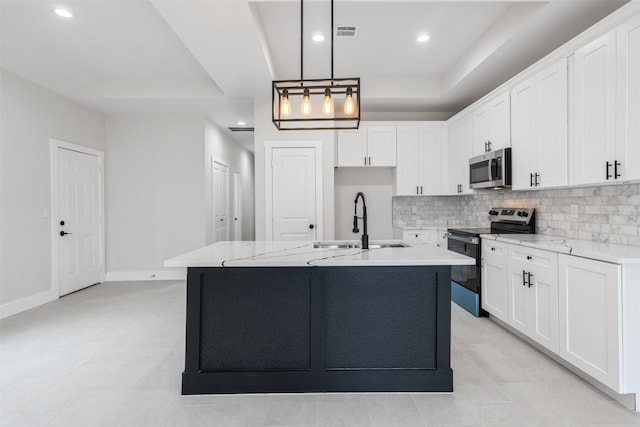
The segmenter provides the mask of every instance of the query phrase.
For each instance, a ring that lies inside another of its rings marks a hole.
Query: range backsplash
[[[393,225],[411,227],[422,226],[462,226],[489,227],[488,212],[491,207],[536,207],[536,233],[541,234],[629,245],[640,246],[640,183],[603,186],[530,191],[488,190],[480,191],[473,195],[453,196],[393,197]],[[412,206],[417,207],[417,214],[412,214]]]

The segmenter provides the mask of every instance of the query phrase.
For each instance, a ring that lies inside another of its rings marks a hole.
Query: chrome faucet
[[[361,239],[362,243],[362,249],[369,249],[367,229],[367,218],[365,197],[362,192],[358,192],[354,201],[354,210],[353,229],[353,233],[359,233],[358,224],[358,220],[359,218],[363,220],[363,234]],[[362,198],[362,202],[363,206],[362,211],[363,212],[362,217],[357,217],[357,204],[359,198]]]

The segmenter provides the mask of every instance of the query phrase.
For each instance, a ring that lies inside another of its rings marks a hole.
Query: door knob
[[[64,236],[68,234],[72,234],[73,233],[68,233],[64,231],[60,231],[60,236],[64,237]]]
[[[309,227],[309,229],[314,229],[314,224],[310,224]]]

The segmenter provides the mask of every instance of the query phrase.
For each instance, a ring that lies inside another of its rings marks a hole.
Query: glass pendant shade
[[[309,90],[305,88],[301,105],[301,111],[303,115],[308,116],[311,114],[311,102],[309,92]]]
[[[325,115],[329,115],[333,113],[333,101],[331,97],[331,92],[329,88],[325,89],[323,104],[322,109],[322,110]]]
[[[291,116],[291,106],[288,95],[288,91],[284,90],[283,92],[281,104],[281,112],[282,116],[287,117]]]
[[[346,97],[344,105],[344,113],[348,115],[350,115],[354,114],[355,110],[355,103],[353,99],[353,93],[352,88],[347,88]]]

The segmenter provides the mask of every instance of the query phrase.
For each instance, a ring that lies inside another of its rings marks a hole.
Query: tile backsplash
[[[462,226],[489,227],[488,212],[491,207],[536,207],[536,233],[561,237],[640,246],[640,183],[603,186],[527,191],[491,190],[479,191],[472,195],[454,196],[393,197],[393,225],[410,227],[429,226]],[[415,205],[417,213],[412,215],[412,209]]]

